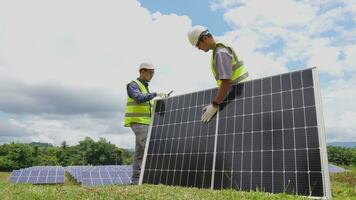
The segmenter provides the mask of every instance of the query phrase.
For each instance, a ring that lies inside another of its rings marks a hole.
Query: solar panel
[[[220,105],[217,116],[207,124],[201,123],[200,119],[203,106],[210,104],[218,89],[213,89],[172,97],[166,100],[157,101],[146,147],[141,176],[140,183],[176,185],[215,189],[230,188],[247,191],[258,190],[273,193],[283,192],[307,196],[324,197],[331,197],[326,150],[323,120],[321,108],[320,92],[316,68],[313,68],[255,80],[232,86],[231,91],[225,101]]]
[[[130,184],[131,182],[132,170],[132,166],[124,165],[111,165],[109,166],[72,166],[68,167],[68,171],[81,185],[86,186],[111,185],[116,184]]]
[[[193,186],[207,188],[211,187],[211,178],[213,174],[214,146],[216,127],[216,117],[209,124],[203,124],[200,120],[203,106],[207,104],[217,92],[216,88],[204,91],[170,98],[166,101],[158,101],[155,109],[153,124],[150,133],[150,138],[148,148],[148,152],[146,152],[145,164],[144,183],[164,184],[173,185]]]
[[[10,177],[9,181],[15,183],[22,183],[43,184],[53,184],[64,183],[64,175],[65,171],[63,167],[59,166],[35,166],[37,167],[32,167],[18,170],[14,170],[10,176]]]
[[[339,173],[348,172],[349,170],[342,168],[332,164],[329,164],[329,170],[330,174],[337,173]]]
[[[13,170],[10,176],[9,181],[15,183],[17,183],[18,180],[20,175],[21,175],[22,170]]]

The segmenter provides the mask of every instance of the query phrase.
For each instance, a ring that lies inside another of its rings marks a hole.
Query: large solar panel
[[[230,188],[247,191],[258,190],[273,193],[279,193],[284,192],[298,195],[331,198],[323,119],[321,107],[319,80],[316,68],[313,68],[254,80],[233,86],[227,98],[219,107],[219,111],[214,119],[207,124],[201,123],[200,119],[203,106],[210,104],[218,89],[213,89],[172,97],[166,100],[157,101],[146,147],[140,183],[165,184],[217,189]]]
[[[9,181],[15,183],[23,183],[42,184],[51,184],[64,183],[64,175],[65,171],[63,167],[59,166],[34,166],[36,167],[24,168],[26,169],[15,170],[11,173]]]

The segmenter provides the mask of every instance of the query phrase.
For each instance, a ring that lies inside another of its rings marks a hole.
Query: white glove
[[[160,99],[164,99],[168,98],[168,95],[164,93],[156,93],[156,97],[159,97]]]
[[[218,109],[218,107],[214,107],[213,104],[209,104],[211,105],[206,106],[203,108],[203,112],[204,112],[201,118],[202,122],[205,122],[206,123],[210,121],[211,119],[216,113]]]

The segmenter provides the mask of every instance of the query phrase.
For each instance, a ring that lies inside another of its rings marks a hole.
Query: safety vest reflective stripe
[[[151,114],[147,113],[127,113],[126,112],[125,117],[151,117]]]
[[[216,80],[218,86],[222,85],[221,84],[221,79],[220,81],[218,75],[217,70],[215,64],[215,55],[216,49],[220,46],[221,46],[229,50],[232,55],[232,66],[231,83],[234,84],[235,84],[249,80],[249,75],[246,68],[245,67],[243,61],[239,59],[234,50],[229,46],[225,44],[217,42],[215,46],[212,53],[211,60],[211,69],[214,76]]]
[[[148,106],[128,106],[126,109],[126,113],[146,113],[150,114],[150,109],[152,109]]]
[[[131,126],[132,123],[136,123],[149,125],[151,120],[151,109],[152,101],[145,102],[141,103],[138,103],[133,99],[128,96],[126,105],[125,114],[124,126]],[[139,88],[143,95],[147,95],[148,91],[144,85],[139,81],[134,81],[138,84]]]
[[[137,106],[150,106],[150,103],[149,102],[139,103],[138,103],[134,101],[135,102],[127,102],[127,104],[125,105],[130,106],[134,105]]]
[[[242,75],[236,79],[232,81],[231,80],[231,84],[234,84],[232,85],[240,83],[247,80],[244,80],[250,77],[249,76],[248,72],[246,72],[246,73]]]
[[[239,62],[235,64],[232,66],[232,70],[236,70],[243,66],[243,65],[244,64],[242,60],[241,62]]]

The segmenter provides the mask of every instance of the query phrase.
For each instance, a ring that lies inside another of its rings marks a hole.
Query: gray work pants
[[[137,184],[139,180],[142,162],[143,159],[145,146],[148,132],[149,126],[147,125],[137,124],[133,124],[131,127],[134,133],[136,138],[135,141],[135,151],[133,161],[133,167],[132,182],[133,184]]]

